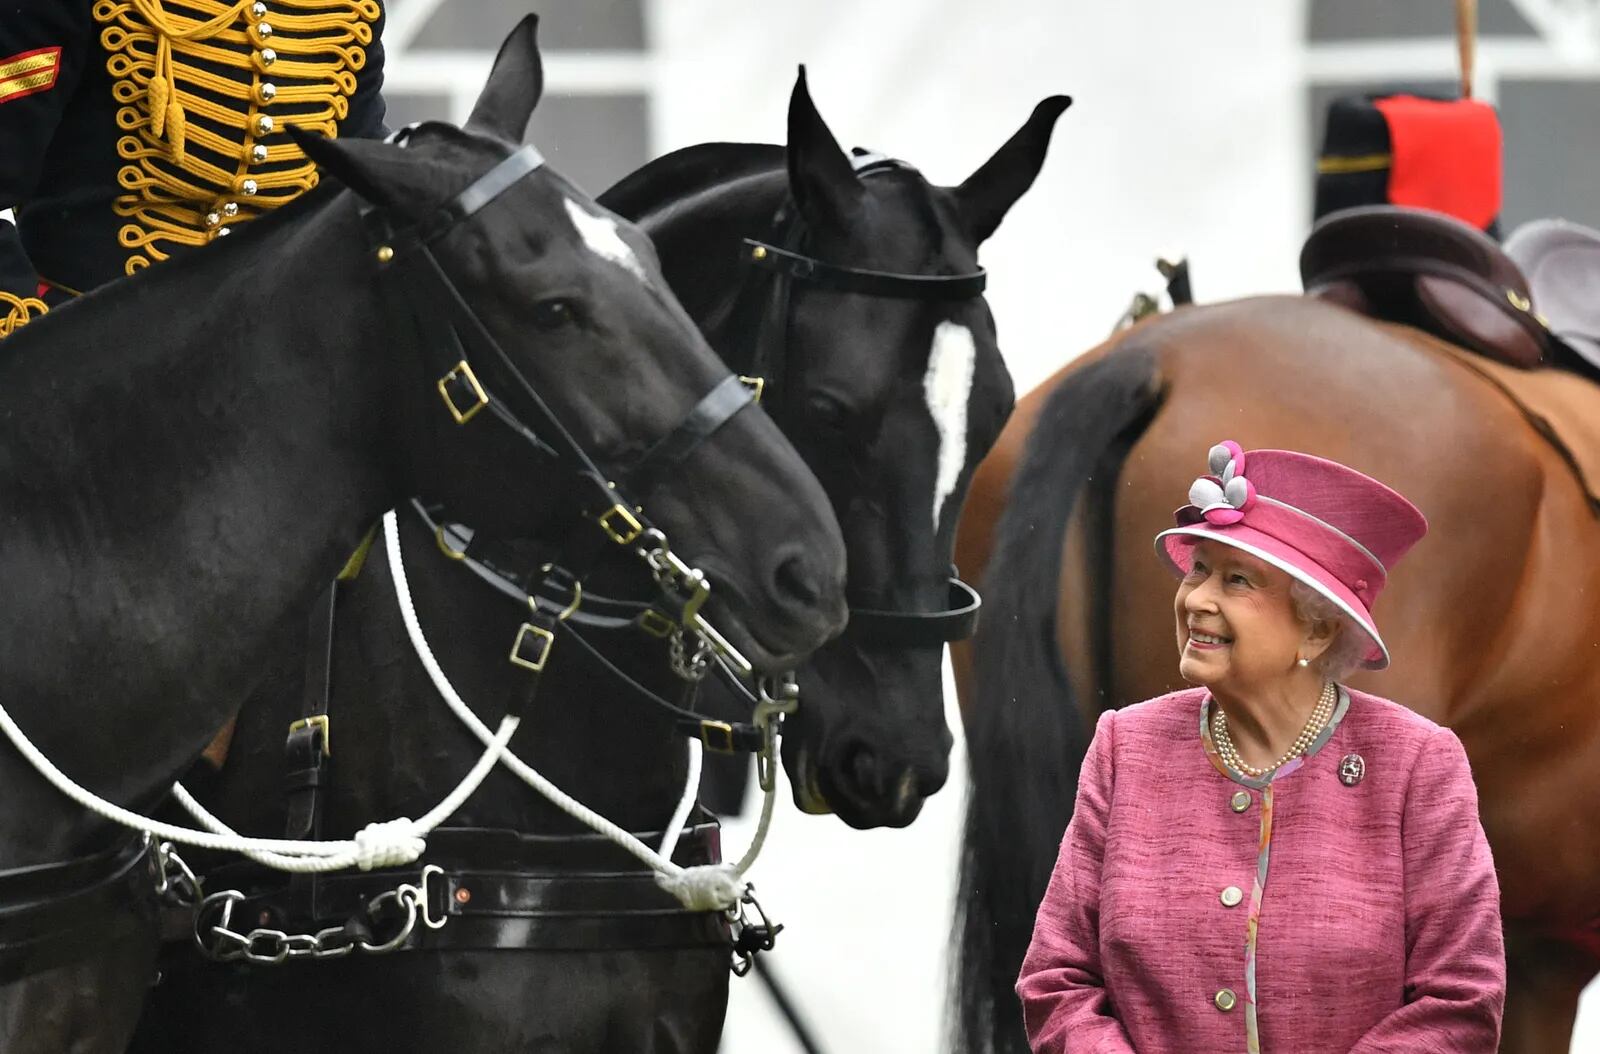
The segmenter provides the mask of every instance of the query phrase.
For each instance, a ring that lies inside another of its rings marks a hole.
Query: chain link
[[[702,682],[710,669],[712,650],[710,643],[701,635],[696,634],[694,638],[694,649],[691,653],[685,643],[685,635],[680,627],[669,635],[669,663],[674,674],[684,681],[695,684]]]
[[[448,918],[433,919],[429,911],[428,884],[433,877],[444,873],[438,866],[425,866],[418,884],[404,883],[369,900],[360,915],[353,916],[345,925],[321,929],[314,933],[297,934],[262,926],[243,933],[233,927],[235,909],[248,898],[239,890],[224,890],[203,898],[195,917],[194,940],[201,954],[215,962],[245,961],[263,965],[277,965],[291,961],[338,959],[357,951],[374,956],[396,952],[410,940],[420,919],[427,928],[442,929]],[[396,917],[395,931],[380,939],[376,931],[368,928],[386,914]]]

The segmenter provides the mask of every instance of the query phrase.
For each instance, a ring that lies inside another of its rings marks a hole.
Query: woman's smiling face
[[[1301,657],[1313,659],[1326,645],[1309,639],[1308,628],[1297,618],[1291,591],[1292,580],[1288,574],[1245,551],[1203,538],[1193,547],[1191,568],[1180,582],[1174,602],[1181,677],[1192,684],[1246,694],[1290,677]]]

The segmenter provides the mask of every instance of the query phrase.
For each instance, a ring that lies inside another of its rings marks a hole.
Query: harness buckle
[[[752,393],[752,399],[755,403],[760,404],[764,391],[766,381],[765,377],[740,375],[738,379]]]
[[[554,634],[551,630],[525,622],[520,628],[509,656],[511,662],[536,673],[542,672],[549,657],[555,638]]]
[[[700,723],[700,739],[705,748],[721,754],[735,754],[734,735],[733,728],[730,723],[718,720],[702,719]]]
[[[673,633],[677,625],[670,619],[653,607],[644,610],[638,617],[636,623],[642,631],[655,637],[664,639]]]
[[[601,528],[614,543],[623,546],[628,546],[638,539],[643,532],[643,525],[631,509],[618,502],[597,518]],[[615,521],[621,521],[620,530]]]
[[[468,362],[463,358],[459,363],[437,381],[437,387],[448,409],[458,425],[464,425],[490,402],[486,393]],[[462,409],[458,397],[467,405]]]
[[[293,721],[287,731],[291,734],[302,729],[313,728],[320,729],[322,736],[322,752],[325,757],[331,757],[330,718],[328,714],[318,714]]]

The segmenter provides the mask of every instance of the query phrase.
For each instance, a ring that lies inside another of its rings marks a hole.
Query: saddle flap
[[[1436,322],[1441,335],[1482,354],[1521,368],[1530,369],[1540,366],[1545,360],[1545,345],[1519,319],[1526,312],[1509,312],[1500,308],[1486,292],[1440,276],[1421,274],[1416,277],[1415,290],[1418,301],[1426,315]]]

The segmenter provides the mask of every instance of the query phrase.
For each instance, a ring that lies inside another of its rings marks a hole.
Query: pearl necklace
[[[1305,753],[1330,719],[1337,699],[1336,686],[1330,682],[1325,685],[1318,702],[1303,729],[1289,749],[1274,762],[1265,768],[1257,768],[1243,762],[1228,732],[1226,716],[1220,705],[1214,709],[1211,720],[1212,736],[1220,756],[1227,766],[1251,778],[1260,779],[1273,772],[1291,760]]]

